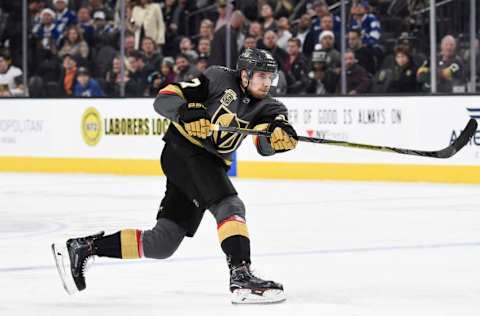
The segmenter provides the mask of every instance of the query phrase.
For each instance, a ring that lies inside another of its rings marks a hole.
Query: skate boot
[[[67,241],[65,246],[61,247],[56,244],[52,244],[52,250],[57,269],[65,290],[71,295],[86,288],[85,277],[84,275],[88,259],[93,257],[95,254],[93,242],[96,239],[103,236],[104,232],[103,231],[97,234],[80,238],[72,238]]]
[[[260,304],[279,303],[286,300],[282,285],[273,281],[267,281],[257,277],[250,270],[249,264],[243,263],[239,265],[230,267],[230,290],[232,293],[232,304]]]

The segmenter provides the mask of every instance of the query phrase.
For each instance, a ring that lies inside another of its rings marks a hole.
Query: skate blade
[[[266,290],[260,293],[256,293],[251,290],[247,289],[237,289],[232,294],[232,304],[273,304],[285,302],[286,298],[284,291],[278,289],[274,289]]]
[[[62,247],[57,246],[55,243],[51,245],[53,255],[57,270],[59,274],[63,287],[68,294],[72,295],[78,292],[78,290],[76,286],[71,273],[70,264],[70,260],[66,246]]]

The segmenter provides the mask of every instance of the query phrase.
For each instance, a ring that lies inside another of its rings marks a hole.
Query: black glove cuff
[[[178,110],[179,117],[179,121],[186,123],[188,123],[196,121],[202,119],[208,119],[208,115],[205,107],[189,107],[189,104],[183,104]]]

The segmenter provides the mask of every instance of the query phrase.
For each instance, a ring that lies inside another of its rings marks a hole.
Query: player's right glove
[[[178,111],[179,115],[179,120],[183,125],[185,130],[189,136],[198,137],[204,139],[208,137],[211,133],[211,125],[209,117],[206,109],[204,105],[200,103],[188,103],[180,107]]]

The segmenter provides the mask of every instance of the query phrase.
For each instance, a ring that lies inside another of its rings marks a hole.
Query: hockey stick
[[[468,123],[457,139],[450,145],[443,149],[436,151],[413,150],[394,147],[364,144],[333,140],[322,138],[318,138],[302,136],[298,136],[298,140],[305,142],[331,145],[380,151],[387,152],[393,152],[402,154],[438,158],[448,158],[453,156],[464,147],[475,133],[477,129],[477,121],[474,119],[470,119]],[[248,135],[258,135],[267,137],[271,136],[271,132],[226,126],[213,125],[213,130],[219,131],[223,131]]]

